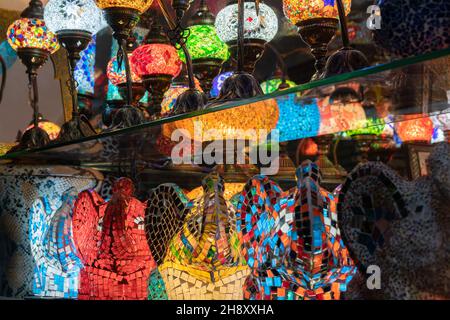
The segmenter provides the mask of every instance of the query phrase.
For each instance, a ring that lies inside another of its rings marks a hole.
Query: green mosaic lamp
[[[186,45],[191,55],[195,77],[200,81],[205,92],[210,92],[214,78],[219,74],[223,63],[229,58],[230,54],[227,46],[218,36],[214,25],[215,21],[215,16],[211,13],[205,0],[201,0],[198,8],[188,22],[188,35]],[[179,50],[179,55],[182,61],[186,63],[184,52]]]

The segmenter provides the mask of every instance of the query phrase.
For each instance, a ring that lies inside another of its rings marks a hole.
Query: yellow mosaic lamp
[[[236,213],[231,198],[241,188],[243,184],[225,184],[221,176],[216,173],[212,173],[203,180],[202,187],[195,189],[186,195],[178,186],[171,184],[164,184],[151,191],[146,218],[146,231],[149,244],[151,248],[170,300],[240,300],[244,297],[242,288],[249,271],[240,253],[239,241],[236,231]]]

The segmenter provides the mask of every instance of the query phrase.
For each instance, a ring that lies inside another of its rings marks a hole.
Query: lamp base
[[[171,115],[181,114],[198,110],[203,110],[208,101],[208,98],[206,94],[196,89],[194,90],[189,89],[181,94],[177,99],[174,106],[173,110],[171,113]]]
[[[69,142],[91,136],[96,135],[96,132],[91,125],[86,117],[78,115],[62,125],[60,133],[58,137],[55,142],[62,143]]]
[[[319,167],[321,171],[322,175],[322,179],[324,183],[331,184],[338,184],[343,183],[347,174],[344,168],[338,165],[333,164],[333,162],[328,158],[328,154],[330,149],[330,145],[333,140],[333,135],[323,135],[325,136],[320,136],[314,139],[318,146],[318,157],[315,162]]]
[[[127,128],[145,123],[145,118],[143,112],[137,108],[130,106],[125,106],[118,109],[115,113],[113,117],[111,129],[118,129]]]
[[[258,82],[251,74],[244,72],[237,72],[232,75],[224,81],[223,85],[218,97],[215,99],[219,103],[225,101],[251,98],[259,95],[263,95],[262,90]]]
[[[93,101],[94,97],[93,94],[89,93],[78,93],[79,110],[80,114],[84,116],[88,119],[91,119],[93,115],[92,109],[93,105]]]
[[[266,41],[259,39],[245,39],[244,48],[244,71],[250,74],[253,74],[257,61],[261,58],[263,54],[265,49],[265,45]],[[233,61],[236,62],[236,57],[238,57],[238,44],[236,40],[232,42],[228,42],[227,44],[229,48],[231,55]]]
[[[222,67],[223,61],[220,59],[213,59],[206,58],[202,59],[198,59],[193,61],[193,68],[195,76],[200,82],[205,93],[209,93],[211,90],[213,81],[215,77],[219,74]]]
[[[66,30],[62,31],[58,31],[57,36],[58,40],[61,44],[68,52],[69,60],[73,60],[78,61],[80,58],[80,53],[87,48],[92,39],[92,35],[90,32],[77,30]]]
[[[371,145],[377,138],[377,136],[372,134],[358,134],[360,135],[355,135],[351,138],[356,141],[356,145],[358,154],[358,163],[367,163],[369,160],[369,153],[371,149]]]
[[[137,10],[128,8],[116,7],[109,8],[103,9],[105,19],[110,27],[112,28],[114,38],[119,41],[128,39],[132,31],[138,23],[140,19],[140,12]]]
[[[29,149],[41,148],[47,146],[51,141],[49,136],[46,131],[38,127],[33,127],[25,132],[22,136],[18,145],[15,146],[8,151],[9,154],[12,153],[24,150]]]
[[[120,108],[124,107],[126,103],[122,100],[112,100],[110,101],[106,101],[106,102],[103,108],[102,117],[102,122],[104,126],[109,127],[112,125],[113,120],[114,116]]]
[[[324,69],[323,78],[325,78],[350,72],[368,67],[370,65],[368,60],[365,55],[361,52],[352,48],[344,47],[329,57],[326,64]]]
[[[132,85],[132,104],[133,106],[137,106],[140,100],[144,97],[146,90],[143,84],[141,83],[133,82]],[[118,90],[120,95],[124,100],[124,102],[127,98],[128,91],[127,89],[127,85],[126,83],[122,83],[117,85]]]
[[[339,20],[334,18],[315,18],[299,22],[297,25],[299,32],[302,38],[311,49],[311,54],[315,57],[316,61],[315,65],[316,71],[311,80],[317,80],[322,78],[324,69],[326,62],[327,47],[335,35],[337,30],[338,30]]]
[[[17,54],[18,56],[29,72],[37,72],[35,71],[44,65],[48,58],[49,54],[47,51],[41,49],[33,48],[21,48],[17,50]]]
[[[147,110],[152,117],[159,118],[161,117],[161,104],[164,98],[164,94],[168,91],[172,82],[173,77],[170,75],[158,74],[160,75],[143,76],[143,85],[149,94],[149,106]]]

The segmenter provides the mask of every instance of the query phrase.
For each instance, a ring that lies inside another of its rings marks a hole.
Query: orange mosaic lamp
[[[39,128],[43,129],[48,135],[50,139],[50,140],[54,140],[58,138],[61,128],[57,125],[54,123],[44,119],[40,118],[38,124]],[[32,124],[26,128],[25,131],[26,132],[34,127],[34,124]]]

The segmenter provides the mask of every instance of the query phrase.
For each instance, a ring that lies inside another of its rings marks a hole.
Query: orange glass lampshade
[[[404,121],[398,122],[396,125],[396,131],[400,139],[404,142],[430,142],[433,134],[433,121],[428,117],[424,117],[421,113],[416,115],[408,115],[404,116]]]
[[[202,134],[201,141],[229,140],[256,140],[260,130],[266,130],[268,134],[276,127],[279,117],[279,111],[277,103],[275,99],[271,99],[254,103],[239,107],[216,112],[206,114],[188,119],[173,122],[171,126],[167,127],[164,133],[170,138],[174,129],[184,129],[190,134],[190,138],[194,140],[199,140],[198,134]],[[247,136],[243,137],[243,131],[256,130],[257,135]],[[199,131],[195,130],[195,126],[199,126]]]
[[[107,68],[107,75],[112,84],[116,86],[123,83],[126,83],[127,79],[126,78],[126,73],[124,63],[122,63],[122,66],[119,66],[116,57],[113,57],[110,61]],[[142,80],[138,75],[136,71],[135,67],[131,62],[130,65],[132,82],[134,83],[138,83],[142,82]],[[128,55],[129,59],[131,59],[132,55],[130,52]]]
[[[32,49],[41,49],[46,51],[51,54],[57,51],[60,47],[55,33],[51,32],[46,25],[44,20],[33,18],[21,18],[12,23],[9,27],[7,33],[8,42],[14,50],[34,48]]]
[[[318,18],[338,18],[339,14],[336,0],[283,0],[283,7],[285,16],[295,25],[302,21]],[[351,10],[351,0],[342,0],[345,10],[345,14],[348,15]]]
[[[149,9],[153,2],[153,0],[97,0],[95,1],[98,7],[102,9],[113,8],[127,8],[136,10],[142,13],[146,12]]]
[[[157,75],[169,75],[176,77],[181,71],[182,67],[182,63],[178,55],[177,51],[173,46],[165,44],[149,44],[141,46],[135,50],[130,58],[130,62],[135,68],[137,74],[141,77]]]
[[[55,140],[59,135],[61,128],[57,125],[52,122],[44,120],[40,120],[38,123],[39,128],[43,129],[49,136],[50,138],[50,140]],[[34,127],[34,125],[33,124],[26,128],[25,132]]]

